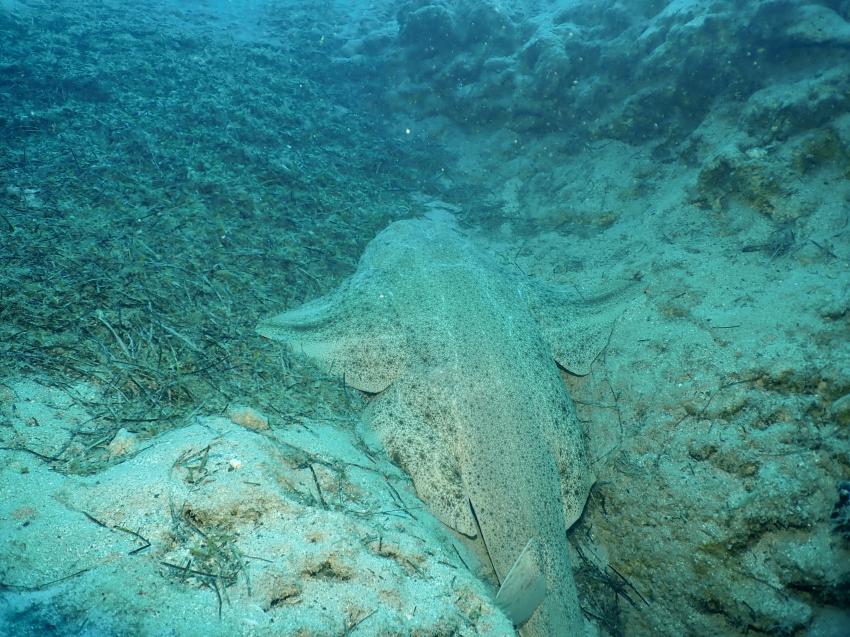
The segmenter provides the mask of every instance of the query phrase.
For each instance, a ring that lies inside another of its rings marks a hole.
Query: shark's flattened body
[[[579,427],[554,359],[570,370],[585,373],[606,338],[599,321],[581,336],[577,316],[564,315],[564,304],[549,309],[546,298],[558,292],[508,271],[464,235],[450,217],[395,222],[369,243],[356,273],[331,294],[264,322],[257,328],[262,335],[292,343],[293,347],[335,369],[354,387],[379,394],[367,407],[366,420],[396,462],[411,474],[418,493],[445,524],[467,537],[481,535],[501,583],[530,540],[534,563],[546,582],[545,598],[521,630],[524,637],[557,637],[583,634],[583,623],[567,549],[566,529],[580,516],[592,480]],[[557,317],[544,315],[548,309],[560,312]]]

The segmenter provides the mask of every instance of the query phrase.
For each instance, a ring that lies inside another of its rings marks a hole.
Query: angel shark
[[[575,297],[507,268],[463,233],[451,216],[443,212],[424,219],[396,221],[375,237],[366,248],[355,273],[330,294],[260,323],[259,334],[290,343],[294,350],[319,361],[355,388],[375,395],[363,415],[366,425],[397,464],[408,472],[420,497],[442,522],[465,537],[482,541],[501,587],[497,599],[524,637],[580,636],[585,632],[567,548],[566,530],[580,515],[592,481],[580,428],[556,362],[571,372],[585,375],[610,334],[610,322]]]

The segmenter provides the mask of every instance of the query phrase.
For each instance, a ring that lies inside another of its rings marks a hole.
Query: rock
[[[812,45],[825,45],[823,44],[850,46],[850,24],[831,8],[817,4],[808,4],[796,8],[793,12],[783,35],[791,42],[799,44]]]
[[[832,402],[830,409],[830,416],[839,424],[845,426],[850,425],[850,393]]]
[[[227,408],[226,414],[230,421],[241,426],[254,431],[261,431],[269,429],[269,422],[266,416],[253,408],[241,405],[234,405]]]
[[[446,48],[459,44],[460,40],[454,16],[445,6],[430,4],[412,10],[407,4],[398,14],[399,28],[399,42],[406,46],[414,47],[419,53],[428,57],[446,52]]]
[[[107,446],[110,458],[125,456],[132,453],[136,448],[138,443],[138,439],[136,435],[130,432],[125,428],[120,428]]]
[[[785,139],[823,125],[833,118],[846,112],[850,106],[850,76],[842,67],[798,78],[776,82],[752,94],[747,101],[742,116],[746,130],[763,144]]]

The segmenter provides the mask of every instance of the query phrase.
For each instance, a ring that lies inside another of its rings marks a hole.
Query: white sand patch
[[[4,564],[0,602],[0,633],[33,636],[48,624],[64,636],[81,632],[157,635],[332,635],[355,627],[361,635],[409,634],[410,629],[432,634],[509,635],[513,633],[505,617],[494,608],[491,593],[465,566],[460,556],[474,568],[474,558],[453,542],[423,507],[398,469],[364,454],[351,436],[324,422],[305,422],[302,426],[259,434],[220,418],[199,418],[190,425],[146,442],[136,454],[99,474],[86,477],[58,475],[41,456],[9,448],[37,445],[44,451],[52,450],[85,417],[57,392],[27,380],[5,388],[7,402],[0,476],[0,563]],[[36,417],[38,428],[25,424]]]

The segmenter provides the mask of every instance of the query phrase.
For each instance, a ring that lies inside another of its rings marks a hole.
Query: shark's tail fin
[[[532,538],[526,545],[504,579],[497,594],[496,600],[498,604],[515,626],[519,627],[529,620],[546,595],[547,590],[545,577],[541,572],[535,557],[538,553],[536,539]]]

